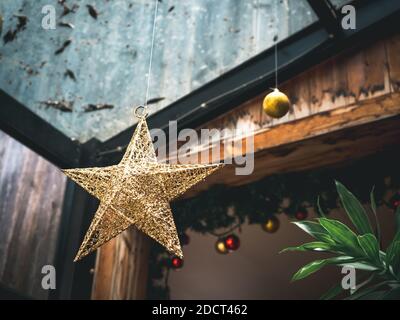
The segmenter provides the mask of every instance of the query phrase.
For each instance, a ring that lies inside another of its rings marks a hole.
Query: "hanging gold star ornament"
[[[157,162],[157,160],[147,124],[145,110],[139,115],[137,107],[134,113],[139,119],[136,129],[124,155],[119,164],[113,166],[62,170],[66,175],[94,196],[100,200],[100,204],[76,256],[75,261],[79,260],[122,232],[133,224],[140,230],[161,244],[171,253],[182,258],[183,254],[169,203],[174,199],[215,171],[222,167],[222,164],[166,164]]]

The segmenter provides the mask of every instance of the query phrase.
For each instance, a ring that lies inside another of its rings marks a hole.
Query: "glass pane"
[[[43,6],[48,5],[49,0],[1,0],[0,13],[4,17],[3,36],[16,31],[14,38],[0,46],[0,87],[35,112],[68,135],[83,142],[93,137],[103,140],[110,138],[134,123],[132,106],[144,103],[145,97],[155,2],[144,0],[128,1],[124,0],[98,1],[93,8],[99,15],[95,18],[90,15],[87,5],[93,4],[93,1],[84,0],[77,2],[66,2],[67,10],[60,4],[54,4],[57,25],[55,30],[45,30],[41,22],[48,22],[51,17],[42,13]],[[188,1],[164,0],[159,2],[154,52],[153,68],[149,98],[164,98],[150,106],[150,113],[155,112],[273,45],[275,35],[280,41],[315,21],[316,17],[306,1],[292,0],[255,0],[251,1],[231,0],[194,0]],[[84,112],[91,104],[109,107],[100,111]],[[24,20],[23,15],[28,18],[26,26],[18,28],[18,23]],[[67,103],[50,104],[45,102],[63,101]],[[62,50],[63,45],[70,43]]]

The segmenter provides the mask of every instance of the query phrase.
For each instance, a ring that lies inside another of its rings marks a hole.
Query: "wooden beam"
[[[391,93],[381,96],[361,101],[348,106],[334,109],[298,120],[278,125],[274,127],[260,130],[254,134],[255,164],[254,172],[248,176],[239,176],[235,174],[233,165],[229,165],[210,177],[204,182],[193,189],[187,196],[193,196],[198,192],[206,189],[215,184],[240,185],[252,182],[272,174],[313,169],[342,163],[347,160],[352,160],[381,151],[388,147],[400,144],[400,93]],[[242,138],[242,148],[234,150],[235,155],[245,154],[245,138]],[[223,145],[220,141],[220,160],[224,159]],[[209,148],[210,155],[216,147]],[[202,158],[199,153],[198,158]]]
[[[368,123],[394,116],[400,113],[400,94],[395,93],[364,101],[337,109],[327,111],[299,120],[283,124],[270,129],[265,129],[255,133],[255,152],[278,146],[287,144],[321,135],[326,133],[338,131],[343,129]]]
[[[394,34],[373,43],[346,51],[282,84],[280,89],[288,95],[292,103],[292,107],[288,115],[280,119],[272,119],[263,112],[261,106],[264,95],[258,96],[235,109],[205,124],[201,128],[231,129],[235,130],[232,136],[243,143],[229,151],[235,155],[242,155],[245,151],[245,140],[243,134],[254,134],[255,171],[251,176],[235,176],[234,166],[228,166],[221,171],[208,178],[204,184],[197,187],[192,193],[216,183],[223,183],[233,185],[248,183],[268,175],[283,172],[311,169],[326,165],[332,165],[348,159],[358,158],[378,151],[385,147],[399,144],[398,114],[400,113],[399,64],[396,58],[398,53],[400,34]],[[204,146],[209,155],[217,153],[221,162],[225,158],[223,142],[219,142],[210,147]],[[197,158],[193,156],[198,162],[207,162],[202,160],[198,151]],[[331,155],[329,159],[322,155],[322,152]],[[382,133],[376,136],[374,130]]]

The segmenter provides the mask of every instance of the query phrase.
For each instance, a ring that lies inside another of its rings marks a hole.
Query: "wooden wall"
[[[39,299],[47,299],[48,291],[42,289],[41,284],[42,277],[41,270],[44,265],[54,265],[54,260],[66,179],[64,175],[54,166],[15,140],[0,131],[0,283],[26,295]]]

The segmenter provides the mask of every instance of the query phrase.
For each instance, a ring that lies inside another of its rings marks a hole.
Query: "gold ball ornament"
[[[215,248],[217,252],[221,254],[225,254],[229,253],[229,251],[225,244],[225,243],[224,239],[218,239],[215,245]]]
[[[266,114],[273,118],[281,118],[287,114],[289,110],[290,106],[290,101],[288,97],[283,93],[276,88],[264,98],[263,105],[263,109]]]
[[[269,233],[274,233],[278,230],[280,226],[280,222],[279,219],[274,216],[272,217],[267,219],[262,225],[263,230]]]

